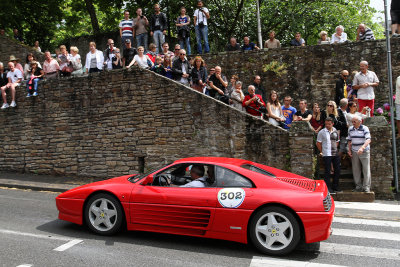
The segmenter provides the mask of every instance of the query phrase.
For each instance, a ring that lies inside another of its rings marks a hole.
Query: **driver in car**
[[[182,187],[206,187],[207,179],[207,177],[204,177],[205,170],[203,165],[194,164],[191,169],[190,172],[191,177],[192,181],[186,184],[181,186]]]

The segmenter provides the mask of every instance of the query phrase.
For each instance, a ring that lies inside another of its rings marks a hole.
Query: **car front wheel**
[[[293,214],[284,208],[271,206],[263,208],[257,212],[250,222],[249,233],[250,240],[257,249],[266,254],[273,255],[283,255],[292,251],[297,245],[300,239],[300,229],[297,221]]]
[[[94,195],[90,198],[85,207],[85,217],[87,225],[93,232],[103,235],[111,235],[119,231],[121,227],[123,220],[123,213],[122,208],[119,202],[116,198],[112,196],[107,194],[102,193]]]

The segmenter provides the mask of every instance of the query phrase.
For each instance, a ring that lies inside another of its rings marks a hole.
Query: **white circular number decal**
[[[218,200],[220,204],[224,207],[229,208],[236,208],[240,206],[244,200],[245,196],[245,191],[241,188],[222,188],[218,193]]]

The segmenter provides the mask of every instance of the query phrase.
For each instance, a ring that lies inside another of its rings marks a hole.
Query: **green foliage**
[[[278,76],[281,77],[281,76],[286,74],[287,72],[287,64],[285,63],[280,64],[278,61],[272,61],[268,64],[264,64],[262,68],[263,71],[265,72],[269,71],[274,73]]]
[[[8,34],[11,35],[13,27],[17,27],[22,32],[27,44],[32,45],[35,40],[39,40],[43,49],[52,48],[67,38],[75,36],[94,34],[91,18],[88,11],[87,4],[92,4],[95,11],[100,32],[114,31],[118,29],[118,23],[122,19],[124,7],[129,10],[132,18],[136,16],[135,12],[138,7],[142,7],[144,15],[150,19],[155,1],[141,0],[132,1],[114,0],[67,0],[63,1],[49,0],[45,1],[11,0],[0,1],[0,10],[4,11],[0,17],[0,27],[6,28]],[[331,35],[334,31],[336,26],[343,25],[350,41],[355,40],[356,28],[359,23],[364,23],[373,30],[378,39],[384,37],[383,27],[371,19],[377,11],[369,6],[369,0],[282,0],[278,1],[266,0],[260,0],[260,8],[263,42],[267,39],[269,31],[275,30],[277,39],[284,45],[288,45],[296,32],[300,32],[308,45],[316,44],[320,31],[325,30]],[[207,0],[205,6],[210,10],[209,31],[209,38],[211,50],[215,52],[223,50],[231,36],[236,36],[241,44],[243,36],[249,36],[253,43],[257,41],[256,0]],[[196,1],[188,0],[159,0],[162,12],[166,13],[169,21],[169,35],[176,35],[175,21],[179,13],[180,7],[185,6],[188,14],[192,19],[196,5]],[[194,46],[194,29],[192,24],[192,43]]]

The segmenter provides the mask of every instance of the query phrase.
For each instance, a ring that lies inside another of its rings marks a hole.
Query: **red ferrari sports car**
[[[145,174],[123,176],[78,187],[61,194],[55,199],[59,213],[59,219],[79,224],[86,224],[93,232],[103,235],[114,234],[124,226],[129,230],[138,230],[221,239],[245,243],[251,242],[261,252],[272,255],[282,255],[291,252],[301,240],[310,243],[325,240],[330,236],[334,210],[334,203],[324,182],[311,179],[246,160],[229,158],[204,157],[182,159]]]

